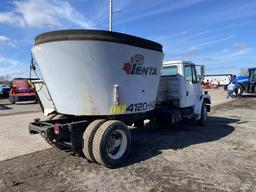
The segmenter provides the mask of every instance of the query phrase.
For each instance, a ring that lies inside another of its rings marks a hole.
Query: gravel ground
[[[26,114],[41,113],[41,109],[39,105],[40,104],[36,104],[32,101],[24,102],[20,102],[16,104],[10,104],[9,100],[7,99],[0,98],[0,113],[1,117],[6,116],[10,116],[22,114]]]
[[[0,191],[153,191],[246,191],[256,191],[256,118],[256,97],[243,97],[215,107],[209,115],[209,124],[205,127],[199,127],[195,125],[187,124],[180,124],[175,127],[163,129],[139,128],[131,129],[132,137],[132,150],[126,164],[118,169],[109,169],[93,163],[88,163],[83,157],[68,151],[63,151],[53,148],[0,162]]]
[[[34,104],[34,102],[24,102],[12,105],[11,105],[7,99],[0,99],[0,132],[1,130],[0,139],[0,161],[16,157],[23,155],[50,148],[51,146],[46,143],[43,138],[39,135],[29,135],[28,128],[28,123],[33,121],[33,119],[38,117],[42,119],[44,118],[40,108],[38,104]]]

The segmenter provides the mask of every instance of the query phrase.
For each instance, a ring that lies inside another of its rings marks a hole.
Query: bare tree
[[[249,74],[248,73],[248,69],[246,68],[241,68],[240,71],[239,75],[242,76],[248,76]]]
[[[7,83],[10,81],[11,81],[11,79],[10,75],[0,75],[0,83],[6,84]]]

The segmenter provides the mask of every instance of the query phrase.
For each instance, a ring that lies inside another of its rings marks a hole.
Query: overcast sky
[[[190,60],[199,64],[206,64],[207,74],[220,73],[239,73],[240,69],[245,67],[256,66],[255,42],[256,36],[256,0],[142,0],[113,0],[115,13],[113,23],[113,30],[138,36],[156,41],[160,43],[164,46],[165,60]],[[33,45],[35,36],[43,32],[54,30],[75,28],[96,29],[108,30],[108,6],[109,0],[0,0],[0,75],[8,74],[14,77],[28,76],[31,48]]]

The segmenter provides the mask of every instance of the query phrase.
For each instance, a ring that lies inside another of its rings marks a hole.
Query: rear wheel
[[[93,142],[93,154],[96,161],[100,164],[102,164],[108,167],[113,168],[121,165],[127,157],[129,153],[131,146],[131,137],[130,132],[126,125],[123,123],[119,121],[115,120],[110,120],[101,125],[100,127],[97,131],[94,137]]]
[[[89,124],[87,128],[85,130],[83,134],[83,153],[88,160],[92,162],[95,162],[95,159],[93,155],[93,139],[95,135],[95,134],[98,129],[106,120],[102,119],[98,119],[100,120],[95,120]]]
[[[206,125],[207,121],[207,109],[206,104],[207,103],[203,102],[201,110],[201,116],[198,122],[200,126],[201,125],[203,125],[201,126]]]
[[[256,84],[255,83],[253,90],[255,94],[256,92]]]
[[[14,97],[10,96],[9,99],[9,100],[11,104],[15,104],[15,102]]]

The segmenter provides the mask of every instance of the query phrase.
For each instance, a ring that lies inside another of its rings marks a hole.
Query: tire
[[[9,99],[9,100],[11,104],[15,104],[15,102],[14,97],[10,96]]]
[[[92,162],[96,162],[94,157],[93,154],[93,139],[95,135],[95,134],[98,129],[106,120],[102,119],[98,119],[100,120],[95,120],[89,124],[87,128],[85,130],[83,134],[83,148],[82,150],[84,155],[88,160]]]
[[[207,103],[203,102],[201,110],[201,116],[198,122],[198,124],[202,126],[206,125],[207,121],[207,109],[206,104]]]
[[[97,162],[98,163],[110,168],[114,168],[120,166],[128,156],[131,146],[131,137],[130,132],[126,125],[123,122],[115,120],[110,120],[101,125],[100,127],[97,131],[94,137],[93,142],[93,153],[94,157]],[[112,138],[114,137],[120,137],[118,138]]]

